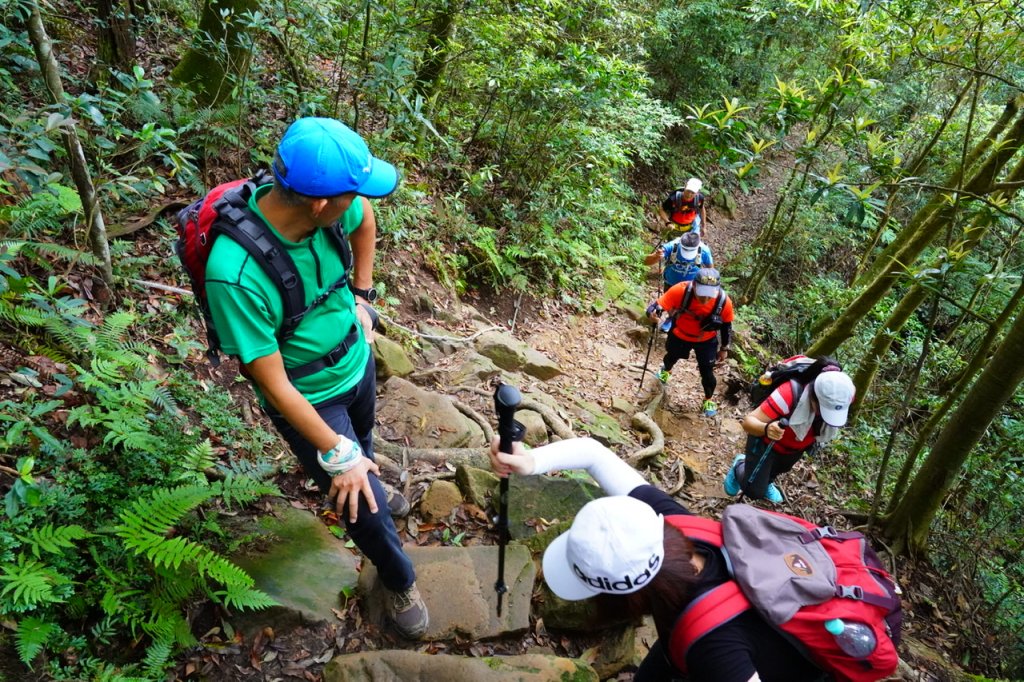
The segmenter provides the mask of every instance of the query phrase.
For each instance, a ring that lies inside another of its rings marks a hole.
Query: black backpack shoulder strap
[[[693,299],[695,286],[695,280],[691,280],[688,285],[680,306],[680,312],[688,311]]]
[[[346,277],[351,275],[353,264],[353,256],[348,236],[344,232],[344,230],[339,219],[328,231],[331,238],[341,256]]]
[[[258,178],[249,181],[236,190],[225,192],[215,207],[219,216],[212,229],[227,235],[245,249],[270,278],[278,290],[282,301],[284,316],[278,335],[279,342],[290,338],[305,313],[305,294],[302,282],[293,261],[280,241],[250,209],[248,203],[257,186]]]
[[[720,288],[716,300],[716,304],[711,313],[711,316],[720,315],[723,309],[727,299],[727,295],[725,294],[724,290]]]

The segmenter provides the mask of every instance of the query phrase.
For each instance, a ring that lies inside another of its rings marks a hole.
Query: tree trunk
[[[103,280],[109,288],[113,283],[112,266],[104,219],[98,202],[87,161],[75,128],[69,123],[61,127],[62,137],[69,161],[72,176],[84,210],[92,253],[98,262]],[[36,0],[28,0],[29,15],[27,22],[30,39],[52,100],[65,112],[64,93],[58,63],[52,51],[52,45],[46,31]]]
[[[1019,314],[990,362],[944,427],[906,493],[883,523],[883,531],[894,543],[897,552],[925,553],[932,522],[944,498],[952,487],[971,451],[1024,379],[1024,362],[1019,361],[1024,354],[1024,316]]]
[[[866,284],[874,280],[888,269],[904,248],[916,235],[921,222],[925,221],[938,209],[947,203],[943,192],[935,192],[927,204],[916,212],[908,225],[902,230],[894,241],[888,245],[870,267],[855,281],[855,285]],[[985,136],[968,154],[961,165],[951,176],[946,179],[943,186],[949,188],[959,188],[962,178],[966,176],[971,168],[1004,132],[1024,102],[1024,95],[1011,100],[1006,104],[1000,117]],[[1018,145],[1013,144],[1011,148],[1015,151]]]
[[[426,100],[430,98],[434,91],[443,72],[448,55],[452,37],[454,33],[457,14],[459,10],[459,0],[448,0],[432,20],[425,50],[418,70],[415,77],[415,91]]]
[[[1002,313],[990,327],[985,337],[955,386],[950,390],[941,406],[932,414],[921,428],[907,455],[907,459],[894,491],[894,500],[901,496],[917,458],[937,426],[958,400],[975,376],[989,360],[989,353],[1004,326],[1013,316],[1024,299],[1024,281],[1022,281]]]
[[[911,287],[883,325],[876,333],[871,346],[859,365],[854,381],[858,396],[865,397],[870,388],[882,358],[888,351],[893,340],[925,298],[927,293],[923,284],[918,282]],[[957,254],[954,266],[966,258],[988,233],[992,217],[979,214],[965,231],[966,239],[952,248],[949,252]],[[1021,158],[1007,177],[1005,182],[1012,183],[1024,181],[1024,158]],[[993,201],[1010,201],[1019,191],[1018,187],[993,194]],[[941,262],[934,262],[932,268],[940,268]],[[969,316],[966,311],[961,315],[961,320]],[[966,307],[970,310],[974,297]]]
[[[130,73],[135,62],[136,52],[136,39],[128,6],[120,0],[96,0],[97,16],[100,24],[97,46],[97,62],[93,68],[93,82],[99,82],[108,77],[110,68],[125,73]]]
[[[950,206],[943,193],[937,192],[930,202],[918,212],[925,212],[925,217],[915,216],[914,222],[905,229],[912,230],[912,236],[904,241],[904,247],[894,255],[888,257],[886,266],[860,293],[825,330],[808,351],[808,355],[833,354],[841,343],[851,336],[856,326],[888,292],[901,275],[914,264],[919,256],[954,215],[955,206]],[[999,172],[1019,149],[1024,138],[1024,115],[1021,115],[996,147],[963,188],[965,200],[969,201],[973,196],[991,194]]]
[[[229,101],[233,96],[233,89],[228,77],[242,73],[251,55],[249,49],[243,42],[245,28],[240,19],[242,14],[260,9],[256,0],[205,0],[199,27],[200,44],[189,49],[178,65],[171,73],[171,80],[193,88],[200,106],[210,106]],[[232,18],[226,22],[222,17],[223,13]]]

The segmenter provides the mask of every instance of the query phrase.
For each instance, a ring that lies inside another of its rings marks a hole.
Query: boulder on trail
[[[464,498],[471,503],[482,509],[486,509],[498,489],[500,482],[500,478],[490,471],[466,465],[459,465],[456,470],[456,482]]]
[[[430,614],[430,624],[424,639],[432,641],[450,639],[456,636],[473,640],[481,640],[508,634],[521,633],[529,628],[530,602],[537,570],[526,546],[513,543],[506,546],[504,580],[509,590],[504,596],[501,618],[496,614],[497,596],[495,590],[499,550],[497,546],[439,547],[406,545],[404,549],[416,568],[417,585]],[[375,568],[367,561],[359,577],[359,590],[363,598],[363,613],[372,622],[384,626],[390,592],[381,585]]]
[[[395,680],[461,682],[596,682],[600,679],[594,669],[584,661],[540,654],[530,654],[473,658],[460,656],[438,655],[401,650],[388,650],[344,655],[335,658],[323,669],[322,682],[391,682]]]
[[[462,493],[456,484],[446,480],[434,480],[420,500],[419,505],[420,514],[429,522],[442,522],[448,520],[452,513],[462,502]]]
[[[236,628],[244,632],[257,631],[268,625],[280,631],[306,623],[335,620],[334,609],[339,608],[341,591],[356,588],[358,558],[315,516],[307,511],[297,509],[281,501],[274,501],[273,512],[245,522],[253,527],[235,529],[232,534],[241,537],[251,534],[260,539],[260,545],[248,548],[231,558],[254,579],[256,587],[271,596],[279,605],[265,610],[240,612],[231,619]]]
[[[372,346],[375,359],[377,378],[384,379],[394,376],[406,376],[412,373],[415,368],[402,346],[396,342],[378,333]]]
[[[427,391],[402,378],[392,376],[383,386],[378,404],[377,416],[381,435],[392,441],[407,441],[410,448],[456,448],[481,446],[485,444],[484,434],[479,426],[462,415],[449,397]]]
[[[604,496],[604,492],[596,484],[577,478],[559,478],[548,476],[511,476],[510,481],[509,504],[509,531],[512,538],[517,539],[527,538],[537,533],[538,523],[542,527],[558,520],[570,520],[589,501]]]
[[[508,334],[503,332],[492,331],[483,334],[478,338],[475,345],[478,353],[489,358],[500,368],[512,372],[521,371],[542,380],[547,380],[562,373],[557,364],[538,351]]]

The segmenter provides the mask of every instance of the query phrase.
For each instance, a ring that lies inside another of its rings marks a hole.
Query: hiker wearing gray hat
[[[713,268],[701,268],[692,282],[682,282],[671,287],[659,298],[648,306],[647,313],[652,321],[661,322],[664,317],[672,329],[666,336],[665,354],[658,378],[664,385],[668,380],[672,369],[678,360],[689,358],[691,351],[695,354],[704,394],[702,409],[705,416],[714,417],[718,410],[713,398],[717,382],[714,372],[715,365],[725,361],[731,339],[731,328],[734,317],[732,300],[722,288],[719,272]]]

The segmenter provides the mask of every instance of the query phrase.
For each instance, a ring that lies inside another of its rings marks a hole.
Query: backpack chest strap
[[[286,374],[292,382],[338,364],[360,339],[358,320],[352,327],[349,333],[342,342],[323,357],[306,364],[291,368],[286,368]]]

